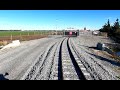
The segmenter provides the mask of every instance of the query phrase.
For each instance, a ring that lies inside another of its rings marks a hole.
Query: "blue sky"
[[[120,19],[120,10],[0,10],[0,29],[5,30],[12,30],[16,29],[21,30],[19,29],[26,30],[40,30],[47,29],[45,30],[58,29],[65,29],[69,27],[72,27],[78,29],[83,29],[85,26],[88,29],[93,29],[91,30],[99,29],[106,23],[109,18],[112,25],[113,24],[117,17],[118,18]]]

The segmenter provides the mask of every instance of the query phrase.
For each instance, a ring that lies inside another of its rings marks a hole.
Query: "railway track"
[[[72,59],[71,59],[75,67],[78,74],[80,80],[93,80],[95,79],[91,76],[90,72],[88,72],[83,62],[82,64],[82,61],[84,61],[80,58],[77,50],[75,50],[75,46],[71,43],[71,39],[70,41],[69,39],[67,43],[69,52]]]
[[[6,50],[0,52],[0,73],[8,72],[10,74],[9,75],[5,77],[8,78],[10,80],[119,80],[115,77],[118,76],[119,76],[112,68],[112,63],[110,66],[108,62],[102,60],[98,57],[93,54],[88,48],[83,46],[85,44],[82,44],[87,42],[83,41],[79,41],[79,38],[70,37],[50,37],[49,39],[37,40],[36,40],[29,42],[23,43],[20,47],[12,49],[11,50],[11,51]]]
[[[81,60],[81,62],[90,74],[93,79],[96,80],[118,80],[115,76],[113,71],[112,73],[112,70],[107,67],[103,65],[102,64],[102,63],[98,61],[100,60],[96,60],[93,56],[92,58],[91,55],[88,55],[86,50],[83,49],[86,49],[78,46],[77,47],[77,43],[75,41],[74,43],[75,39],[72,39],[71,41],[72,43],[71,44],[74,50],[78,56]],[[87,55],[87,57],[90,57],[88,58],[84,57]],[[81,52],[82,51],[84,52]]]
[[[91,80],[93,79],[89,73],[87,71],[83,64],[82,64],[80,59],[76,53],[71,43],[69,38],[62,38],[62,39],[54,43],[53,43],[47,47],[48,48],[39,55],[37,59],[26,73],[21,79],[22,80]]]

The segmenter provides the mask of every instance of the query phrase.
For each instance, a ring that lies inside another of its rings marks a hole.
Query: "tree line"
[[[107,24],[106,22],[104,26],[103,24],[103,27],[98,31],[103,32],[109,33],[108,34],[108,36],[112,37],[116,37],[114,38],[119,37],[120,39],[120,26],[119,19],[116,19],[116,20],[113,25],[111,25],[109,20],[108,18]]]
[[[109,33],[108,34],[108,36],[114,36],[115,37],[116,36],[120,36],[120,26],[119,19],[116,19],[116,20],[113,25],[110,25],[110,22],[108,18],[107,24],[106,22],[104,26],[103,24],[103,27],[98,31],[103,32]]]
[[[1,31],[23,31],[21,30],[0,30]]]

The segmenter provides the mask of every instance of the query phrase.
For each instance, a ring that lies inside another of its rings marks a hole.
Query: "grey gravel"
[[[4,74],[5,72],[9,73],[9,75],[5,77],[11,80],[58,80],[58,64],[59,56],[60,46],[63,40],[62,49],[62,64],[63,76],[63,80],[79,80],[79,79],[75,70],[75,68],[72,62],[68,51],[67,44],[67,38],[64,40],[65,37],[54,35],[56,36],[52,36],[52,35],[45,38],[21,42],[21,45],[15,48],[9,48],[4,50],[0,50],[0,74]],[[81,34],[80,32],[80,36],[76,37],[71,37],[69,43],[70,48],[74,57],[76,61],[86,78],[86,79],[91,80],[118,80],[118,78],[115,78],[120,76],[120,73],[116,72],[115,69],[118,68],[120,67],[116,65],[101,59],[101,58],[96,57],[92,51],[89,47],[94,47],[96,46],[98,42],[105,43],[110,42],[114,42],[107,38],[100,36],[94,36],[90,33],[85,33]],[[112,60],[111,58],[103,55],[102,57]]]
[[[95,57],[95,56],[90,55],[89,53],[92,53],[88,48],[87,46],[95,46],[95,45],[97,42],[98,41],[99,43],[100,39],[100,38],[94,36],[88,35],[90,36],[85,35],[87,36],[82,35],[77,38],[73,38],[71,39],[76,48],[79,53],[80,57],[81,57],[82,61],[86,67],[87,69],[95,79],[100,80],[98,79],[107,80],[115,80],[119,79],[115,77],[120,75],[120,74],[116,72],[113,70],[114,67],[115,66],[106,61],[100,60],[100,59]],[[104,40],[102,41],[102,38],[101,40],[102,42],[105,42]]]
[[[46,38],[35,40],[28,41],[22,42],[20,46],[15,48],[6,49],[2,51],[0,51],[0,74],[4,74],[6,72],[10,73],[9,74],[9,75],[5,77],[8,78],[10,80],[16,79],[20,79],[25,73],[36,59],[41,53],[42,52],[47,49],[46,48],[46,47],[57,40],[59,40],[58,38],[56,39],[53,37],[49,38]]]

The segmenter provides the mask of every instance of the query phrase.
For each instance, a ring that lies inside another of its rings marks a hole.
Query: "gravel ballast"
[[[45,38],[27,41],[23,41],[20,46],[13,48],[9,48],[2,50],[0,50],[0,74],[5,74],[6,72],[10,74],[5,77],[6,78],[10,80],[57,80],[61,79],[66,80],[78,80],[80,79],[78,71],[79,73],[80,69],[87,80],[119,80],[120,72],[118,69],[120,68],[120,64],[117,62],[112,58],[104,54],[106,52],[99,50],[95,48],[98,42],[103,43],[107,43],[114,42],[109,39],[105,37],[101,36],[94,36],[90,33],[79,33],[81,34],[77,37],[70,37],[68,40],[68,37],[56,36],[58,35],[52,36],[52,35]],[[78,68],[80,68],[79,72]],[[62,78],[61,77],[62,74]]]

